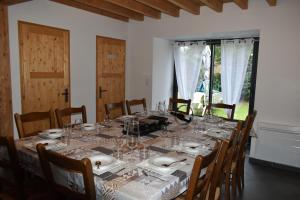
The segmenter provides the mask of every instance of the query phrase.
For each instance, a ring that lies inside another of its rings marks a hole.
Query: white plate
[[[42,131],[44,132],[39,133],[39,137],[40,136],[44,138],[51,139],[55,139],[61,137],[63,133],[63,130],[61,129],[49,129],[47,130]]]
[[[157,167],[164,169],[169,168],[173,168],[177,166],[179,164],[181,164],[179,162],[175,163],[168,167],[162,166],[165,164],[169,164],[178,160],[177,158],[166,156],[160,156],[162,157],[157,157],[149,160],[149,163],[154,166]]]
[[[52,145],[57,143],[57,141],[55,140],[39,140],[41,141],[37,141],[35,144],[35,145],[40,144],[45,144]]]
[[[127,119],[130,119],[136,117],[133,115],[125,115],[121,116],[117,118],[116,119],[116,120],[123,121]]]
[[[84,130],[89,131],[97,129],[96,128],[95,124],[91,124],[85,123],[82,125]]]
[[[184,145],[183,146],[187,148],[193,148],[191,149],[195,148],[197,148],[202,145],[200,143],[192,142],[186,142],[182,144]]]
[[[61,129],[46,129],[48,130],[44,130],[43,132],[50,133],[51,134],[56,133],[60,133],[64,131]]]
[[[97,162],[95,161],[100,161],[101,163],[100,167],[98,168],[100,169],[105,167],[109,167],[108,166],[113,164],[117,161],[114,157],[107,155],[96,155],[98,156],[94,156],[90,158],[93,168],[97,169],[97,167],[95,163]]]

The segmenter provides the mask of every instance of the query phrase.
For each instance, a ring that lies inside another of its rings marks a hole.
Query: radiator
[[[267,122],[257,122],[256,137],[253,137],[251,141],[251,146],[250,157],[257,159],[289,166],[294,167],[300,168],[300,127],[298,126],[287,125],[271,123]]]

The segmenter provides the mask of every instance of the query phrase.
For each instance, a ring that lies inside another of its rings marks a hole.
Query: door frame
[[[125,85],[126,81],[126,40],[110,37],[103,36],[97,35],[96,36],[96,76],[95,74],[96,78],[96,122],[98,118],[98,112],[99,106],[97,102],[99,94],[98,86],[99,82],[98,75],[98,65],[97,67],[98,61],[98,51],[97,40],[98,38],[111,39],[115,40],[124,41],[125,45],[125,50],[124,48],[125,53],[124,60],[124,102],[125,100],[126,83]]]
[[[31,25],[38,26],[46,28],[49,28],[57,30],[66,32],[68,36],[67,41],[68,49],[68,53],[67,58],[68,56],[68,62],[67,66],[68,70],[68,87],[69,91],[68,102],[67,101],[69,108],[71,104],[71,76],[70,69],[71,71],[70,64],[71,60],[70,59],[70,30],[65,29],[46,25],[29,22],[18,20],[18,29],[19,49],[19,59],[20,79],[20,84],[21,92],[20,90],[21,96],[21,106],[22,114],[24,111],[23,100],[24,88],[24,84],[23,70],[24,66],[22,61],[23,57],[22,48],[23,50],[22,43],[23,43],[22,36],[22,25]]]

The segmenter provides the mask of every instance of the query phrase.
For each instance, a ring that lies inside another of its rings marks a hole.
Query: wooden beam
[[[238,5],[241,9],[248,9],[248,0],[233,0],[234,3]]]
[[[272,6],[276,6],[277,4],[277,0],[266,0],[269,5]]]
[[[8,25],[8,21],[7,6],[0,3],[0,135],[2,136],[13,135],[13,127],[12,106],[12,102],[11,81],[11,77],[9,49],[9,40]]]
[[[126,17],[136,20],[141,21],[145,20],[144,19],[144,15],[141,14],[136,12],[114,4],[108,2],[103,0],[73,0],[75,1],[82,4],[86,4],[86,5],[104,10],[113,13]]]
[[[180,0],[168,0],[168,1],[185,10],[193,14],[198,15],[200,14],[200,5],[197,4],[192,1]]]
[[[0,4],[7,5],[9,5],[7,6],[17,4],[29,1],[33,1],[31,0],[0,0]]]
[[[104,0],[106,1],[117,5],[134,11],[145,15],[146,16],[157,19],[160,19],[161,17],[161,12],[148,6],[134,0]]]
[[[209,7],[217,12],[222,12],[223,8],[223,1],[221,0],[200,0],[200,1]]]
[[[88,5],[79,3],[72,0],[51,0],[51,1],[59,3],[76,8],[80,9],[97,14],[112,18],[123,21],[128,22],[129,20],[129,18],[109,12],[108,11],[93,7],[89,6]]]
[[[179,7],[178,7],[171,3],[167,1],[159,0],[135,0],[137,1],[151,7],[167,14],[175,17],[179,17]]]

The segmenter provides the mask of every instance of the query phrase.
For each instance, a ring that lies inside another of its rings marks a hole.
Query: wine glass
[[[130,162],[134,162],[136,160],[133,157],[133,153],[135,148],[138,146],[139,142],[140,135],[139,126],[139,122],[135,120],[132,120],[129,124],[127,130],[127,144],[129,148],[131,151],[131,158],[129,160]]]

